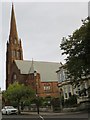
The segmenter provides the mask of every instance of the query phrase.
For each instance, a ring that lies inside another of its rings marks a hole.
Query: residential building
[[[87,89],[90,87],[90,77],[88,76],[89,79],[85,79],[85,77],[83,77],[83,80],[78,80],[78,83],[80,84],[76,85],[76,84],[71,82],[71,79],[70,81],[68,77],[67,79],[67,72],[64,67],[64,66],[63,64],[60,68],[59,66],[59,70],[56,71],[58,78],[58,85],[60,93],[60,94],[64,96],[64,100],[65,100],[69,99],[71,95],[77,95],[78,97],[77,98],[77,102],[78,104],[82,102],[87,101],[90,99],[88,98],[90,94],[89,94]]]

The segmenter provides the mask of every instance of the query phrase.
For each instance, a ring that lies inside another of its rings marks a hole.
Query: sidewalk
[[[53,112],[41,112],[38,114],[46,116],[49,115],[55,116],[53,115],[62,115],[69,114],[67,115],[72,114],[77,114],[84,113],[80,111],[78,112],[55,112],[57,113]],[[38,115],[37,112],[21,112],[22,115]]]

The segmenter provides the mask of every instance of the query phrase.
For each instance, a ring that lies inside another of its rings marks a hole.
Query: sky
[[[61,42],[62,38],[72,34],[76,29],[80,28],[80,27],[82,24],[81,20],[86,18],[88,15],[88,1],[70,2],[58,2],[58,0],[57,0],[53,2],[37,2],[34,0],[34,2],[27,1],[29,2],[21,1],[18,2],[14,1],[14,6],[16,21],[19,39],[20,37],[22,41],[23,52],[24,56],[24,60],[34,60],[40,61],[59,62],[65,63],[65,56],[62,56],[61,54],[62,52],[59,47]],[[0,34],[0,38],[2,41],[0,45],[0,56],[1,60],[0,65],[0,87],[3,89],[1,90],[5,89],[5,85],[6,75],[5,70],[6,72],[6,42],[8,41],[10,29],[11,9],[12,5],[11,1],[9,2],[8,2],[4,0],[6,2],[1,2],[0,7],[2,15],[1,17],[0,15],[0,27],[1,25]]]

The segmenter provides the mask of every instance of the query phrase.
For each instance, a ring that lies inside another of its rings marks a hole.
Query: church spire
[[[18,40],[18,36],[16,23],[14,10],[14,6],[12,2],[12,6],[11,17],[10,30],[10,40],[15,40],[15,39]],[[13,42],[14,42],[15,41],[13,41]]]
[[[10,26],[10,30],[9,41],[7,41],[7,45],[6,58],[6,87],[7,89],[10,83],[11,85],[12,81],[12,67],[13,69],[12,65],[13,67],[13,62],[16,60],[23,60],[23,51],[22,46],[21,39],[18,38],[17,28],[16,23],[14,9],[13,3],[12,5],[11,17]]]

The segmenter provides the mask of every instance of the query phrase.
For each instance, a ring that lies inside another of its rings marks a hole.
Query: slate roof
[[[45,82],[44,81],[46,82],[47,80],[47,82],[50,81],[58,81],[56,72],[59,68],[61,65],[60,63],[55,62],[51,62],[37,61],[33,61],[19,60],[15,60],[15,62],[17,66],[21,73],[22,74],[27,74],[31,73],[35,71],[37,71],[37,73],[40,73],[41,81]]]

